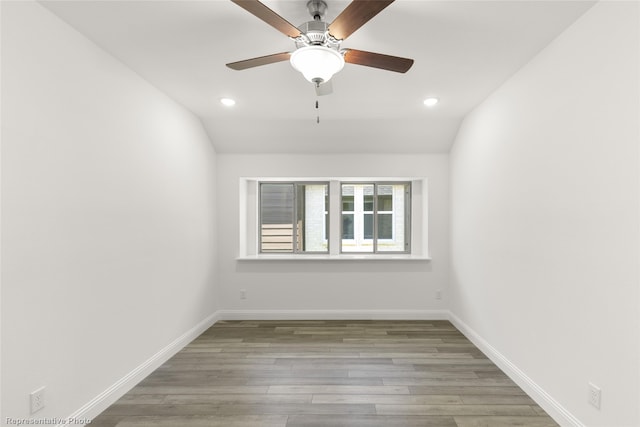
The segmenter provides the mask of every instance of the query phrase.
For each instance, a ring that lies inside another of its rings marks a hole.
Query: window
[[[341,252],[375,253],[390,252],[410,253],[410,208],[411,192],[410,183],[406,182],[399,183],[342,183],[341,188],[341,220],[342,224],[341,237]]]
[[[328,243],[328,208],[329,202],[328,183],[291,183],[275,182],[271,183],[263,182],[260,186],[259,247],[261,253],[327,253],[329,248]]]
[[[412,183],[407,181],[391,182],[356,182],[331,180],[330,182],[296,181],[257,181],[257,218],[253,241],[258,254],[323,254],[336,256],[342,254],[411,254]],[[422,248],[419,238],[417,250],[420,257]],[[424,231],[418,222],[418,231],[421,235]],[[422,207],[416,211],[422,219]],[[417,198],[419,204],[422,198],[419,192]],[[247,244],[251,247],[251,240],[248,236]],[[257,253],[249,251],[245,252],[241,247],[241,253]]]

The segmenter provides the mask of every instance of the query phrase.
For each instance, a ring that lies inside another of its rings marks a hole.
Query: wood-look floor
[[[221,321],[205,332],[93,421],[91,427],[249,427],[333,427],[337,426],[384,427],[416,426],[427,427],[498,427],[511,426],[544,427],[557,425],[545,412],[480,351],[447,321]]]

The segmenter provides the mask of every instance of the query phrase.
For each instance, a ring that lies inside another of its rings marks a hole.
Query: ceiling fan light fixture
[[[312,82],[323,83],[329,81],[333,75],[341,70],[344,66],[345,61],[342,55],[334,49],[323,46],[306,46],[298,49],[291,54],[290,62],[294,69],[302,73],[306,80]]]

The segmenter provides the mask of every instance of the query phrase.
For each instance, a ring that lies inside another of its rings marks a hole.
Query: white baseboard
[[[444,310],[221,310],[216,313],[219,315],[219,320],[395,320],[448,320],[448,311]]]
[[[217,311],[206,318],[162,349],[97,396],[56,426],[59,427],[86,425],[88,420],[92,420],[116,401],[147,376],[158,368],[179,351],[219,320],[220,319]]]
[[[519,386],[558,423],[562,426],[571,427],[586,427],[565,408],[551,396],[540,386],[514,364],[459,318],[449,311],[449,319],[454,326],[459,330],[477,347],[484,353]]]

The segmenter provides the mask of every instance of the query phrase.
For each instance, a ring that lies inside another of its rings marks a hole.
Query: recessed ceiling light
[[[228,98],[221,98],[220,101],[223,105],[228,106],[232,106],[236,104],[236,102],[234,99]]]
[[[439,101],[439,99],[434,97],[429,97],[431,98],[426,98],[424,101],[424,105],[428,107],[432,107],[436,105]]]

